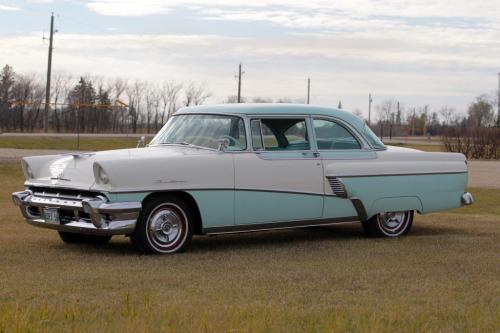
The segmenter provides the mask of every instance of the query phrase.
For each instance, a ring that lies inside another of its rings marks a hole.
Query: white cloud
[[[22,10],[18,7],[14,6],[4,5],[0,4],[0,11],[17,11]]]
[[[164,1],[147,1],[145,4],[139,1],[121,0],[117,1],[109,0],[105,0],[101,1],[92,1],[86,5],[91,10],[103,15],[110,16],[144,16],[162,14],[169,10]]]
[[[128,0],[93,0],[88,3],[89,8],[105,15],[112,15],[114,11],[118,16],[123,11],[119,8],[136,9],[130,13],[136,15],[149,15],[162,12],[170,8],[179,7],[184,8],[188,7],[203,10],[217,9],[224,10],[233,10],[237,9],[243,12],[249,9],[264,10],[275,7],[278,14],[282,9],[295,11],[306,17],[327,11],[335,11],[346,14],[355,14],[360,16],[379,15],[425,17],[437,17],[441,16],[452,17],[487,17],[493,20],[498,19],[500,12],[500,7],[497,0],[485,0],[478,2],[466,0],[410,0],[406,1],[384,0],[373,1],[367,0],[334,1],[328,0],[254,0],[250,2],[246,0],[233,0],[229,1],[213,0],[144,0],[140,1]]]
[[[217,100],[234,93],[234,77],[236,64],[242,60],[245,67],[244,94],[275,97],[288,96],[293,98],[304,97],[305,77],[313,77],[313,102],[336,104],[340,98],[346,107],[364,107],[367,93],[373,92],[378,98],[389,97],[406,98],[406,103],[432,103],[462,106],[475,95],[495,89],[500,51],[500,18],[498,0],[485,0],[478,2],[459,0],[411,0],[407,1],[385,0],[372,1],[364,0],[339,1],[323,0],[298,1],[286,0],[221,1],[209,0],[147,0],[143,1],[121,0],[93,0],[86,4],[89,9],[103,15],[126,16],[142,16],[160,14],[175,15],[178,8],[186,9],[199,18],[209,20],[215,25],[220,21],[231,22],[233,37],[220,35],[124,34],[107,33],[98,35],[56,34],[53,69],[72,72],[158,81],[168,79],[206,81],[212,89]],[[20,72],[45,70],[47,51],[37,35],[0,38],[2,61],[11,64]],[[267,22],[266,29],[272,30],[274,25],[280,27],[279,33],[238,36],[238,22],[249,22],[257,27],[263,22]]]
[[[497,43],[489,54],[484,46],[460,49],[461,38],[439,47],[425,38],[405,40],[406,34],[402,32],[389,35],[384,39],[376,39],[368,33],[356,36],[328,35],[297,35],[285,40],[277,38],[230,37],[213,35],[94,35],[58,34],[55,43],[54,70],[63,70],[77,74],[89,73],[110,77],[137,78],[150,81],[170,80],[187,81],[206,81],[214,93],[216,101],[234,93],[234,76],[236,64],[242,59],[245,67],[244,92],[246,96],[303,97],[304,77],[313,77],[314,103],[337,103],[340,98],[346,107],[363,106],[364,95],[369,91],[375,93],[379,99],[383,96],[397,97],[410,102],[419,99],[428,103],[450,104],[458,106],[478,93],[487,92],[493,87],[496,76],[492,74],[490,80],[478,74],[489,70],[497,64],[496,56],[500,51]],[[39,43],[39,33],[28,36],[14,37],[0,39],[0,47],[4,52],[4,60],[20,72],[43,71],[46,65],[46,45]],[[453,30],[443,34],[454,35]],[[457,44],[455,48],[448,46]]]

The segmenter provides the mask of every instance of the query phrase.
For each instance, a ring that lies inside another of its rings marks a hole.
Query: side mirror
[[[219,142],[218,150],[220,151],[224,151],[228,148],[230,143],[229,139],[225,138],[222,138],[217,140],[218,144]]]
[[[145,147],[145,137],[143,136],[138,140],[137,147],[138,148],[140,148]]]

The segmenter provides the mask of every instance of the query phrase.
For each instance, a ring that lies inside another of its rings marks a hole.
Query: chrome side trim
[[[275,230],[296,228],[318,226],[324,226],[342,223],[347,223],[358,222],[359,218],[355,216],[351,217],[307,220],[302,221],[276,222],[242,225],[238,225],[218,227],[203,228],[203,233],[208,235],[219,234],[225,234],[249,232],[253,232]]]
[[[415,176],[436,175],[457,174],[466,174],[469,172],[467,171],[444,171],[440,172],[427,172],[411,173],[389,174],[370,174],[348,175],[339,175],[339,177],[348,178],[370,177],[383,177],[404,176]]]
[[[348,197],[346,188],[341,178],[326,176],[327,179],[334,194],[339,197],[343,198],[347,198]]]

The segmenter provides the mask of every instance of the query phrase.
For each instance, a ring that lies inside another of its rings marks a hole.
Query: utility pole
[[[371,106],[373,99],[372,101],[372,96],[370,92],[369,94],[369,108],[368,123],[369,127],[371,124]]]
[[[307,104],[310,104],[310,78],[308,78],[307,83],[308,81],[307,90]]]
[[[237,103],[241,103],[241,82],[242,74],[244,74],[244,72],[242,72],[242,65],[240,62],[239,66],[238,79],[238,88]]]
[[[44,116],[44,121],[43,123],[45,132],[48,132],[48,123],[50,96],[51,75],[52,59],[53,42],[54,24],[54,16],[51,12],[50,35],[49,41],[48,62],[47,72],[46,89],[45,103]]]

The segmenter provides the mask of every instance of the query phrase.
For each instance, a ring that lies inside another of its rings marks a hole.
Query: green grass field
[[[65,245],[59,239],[56,232],[32,227],[23,222],[20,212],[11,203],[10,192],[22,189],[22,174],[17,163],[0,163],[0,326],[0,332],[315,332],[498,332],[500,328],[500,213],[499,208],[500,190],[470,189],[476,200],[476,205],[447,213],[417,216],[411,235],[398,239],[370,239],[364,237],[359,225],[353,224],[331,227],[212,237],[196,237],[190,250],[183,254],[171,256],[140,256],[134,253],[126,238],[117,236],[106,246]]]

